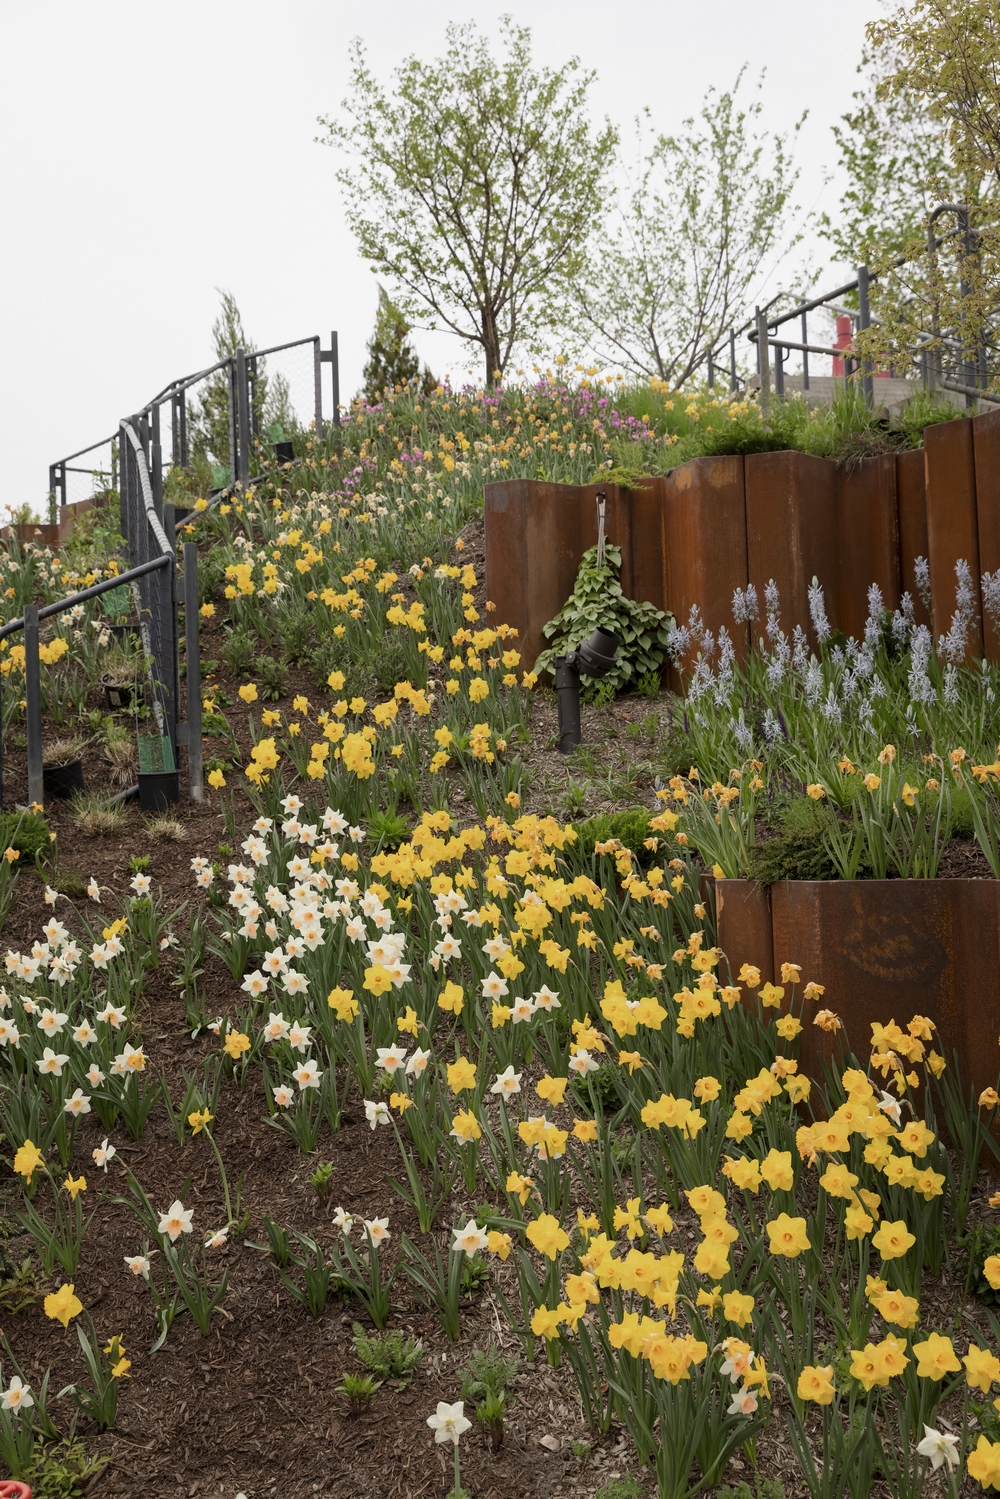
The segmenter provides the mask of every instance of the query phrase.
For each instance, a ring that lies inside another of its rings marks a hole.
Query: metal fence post
[[[192,800],[201,801],[204,794],[200,660],[198,584],[197,571],[197,545],[186,541],[183,546],[185,626],[185,648],[187,715],[187,746],[189,791]]]
[[[331,334],[331,360],[333,407],[333,422],[336,427],[341,426],[340,409],[339,356],[338,333],[334,330]]]
[[[809,391],[809,359],[808,350],[804,348],[802,356],[802,366],[803,392]],[[804,346],[808,344],[807,325],[807,315],[804,311],[801,315],[801,340]]]
[[[238,460],[237,441],[236,395],[235,372],[235,361],[230,358],[227,367],[229,441],[229,483],[234,484],[237,479]]]
[[[318,442],[323,436],[322,389],[322,365],[320,339],[318,335],[313,341],[314,393],[314,427],[315,437]]]
[[[730,393],[734,392],[738,389],[736,354],[736,338],[735,329],[731,328],[729,332],[730,364]]]
[[[869,273],[867,265],[857,267],[859,308],[858,328],[860,333],[870,328]],[[874,403],[873,366],[871,359],[866,358],[861,361],[862,377],[861,383],[866,403],[871,407]]]
[[[28,803],[44,804],[41,711],[38,606],[28,604],[24,610],[24,631],[27,761],[28,783]]]
[[[757,309],[756,318],[758,363],[760,375],[760,406],[762,417],[766,422],[770,409],[770,371],[768,326],[766,314]]]
[[[248,398],[248,383],[246,354],[242,348],[237,348],[235,359],[238,472],[239,481],[245,489],[249,485],[250,427],[250,418]]]

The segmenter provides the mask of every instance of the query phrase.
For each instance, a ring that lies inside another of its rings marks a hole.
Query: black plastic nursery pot
[[[179,770],[164,770],[152,772],[139,772],[138,779],[140,808],[144,811],[158,812],[165,810],[179,801]]]
[[[102,681],[107,705],[111,710],[121,710],[130,707],[132,700],[132,686],[115,684],[102,677]]]
[[[63,766],[43,767],[43,786],[45,798],[67,799],[84,790],[82,759],[77,760]]]

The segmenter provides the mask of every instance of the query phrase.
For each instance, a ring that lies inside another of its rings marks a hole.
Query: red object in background
[[[848,315],[839,315],[836,320],[836,336],[833,347],[842,350],[849,349],[852,343],[852,318]],[[832,376],[837,377],[843,377],[845,373],[843,358],[834,357],[832,361]]]
[[[836,320],[836,336],[833,347],[842,350],[849,351],[853,340],[852,327],[852,318],[848,315],[839,315]],[[843,358],[835,356],[832,361],[832,376],[837,377],[843,377],[845,373]],[[873,371],[875,378],[889,378],[890,370],[885,369]]]
[[[31,1499],[31,1489],[27,1484],[16,1480],[2,1480],[0,1484],[0,1499]]]

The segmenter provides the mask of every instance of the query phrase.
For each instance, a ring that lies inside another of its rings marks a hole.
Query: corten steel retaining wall
[[[31,542],[39,546],[56,548],[64,544],[72,534],[79,519],[103,501],[95,496],[84,500],[60,507],[59,522],[20,523],[0,528],[0,542],[8,540],[15,534],[21,543]]]
[[[789,636],[796,624],[811,632],[807,590],[814,574],[823,585],[830,624],[856,636],[864,630],[869,584],[878,583],[887,607],[896,607],[904,590],[913,597],[918,621],[932,625],[935,637],[948,631],[955,605],[955,563],[963,558],[971,568],[978,600],[980,574],[1000,568],[1000,410],[980,417],[958,419],[926,429],[924,450],[868,458],[849,470],[824,459],[792,451],[694,460],[635,489],[595,485],[580,488],[519,479],[485,486],[486,587],[500,620],[518,628],[524,665],[530,666],[545,645],[542,630],[571,594],[582,553],[597,540],[596,493],[607,493],[606,536],[623,549],[623,592],[672,611],[682,624],[695,604],[710,630],[726,624],[741,656],[748,646],[747,631],[733,626],[733,590],[754,584],[762,607],[765,585],[773,578],[780,590],[782,627]],[[1000,639],[978,609],[972,627],[970,653],[1000,656]],[[934,610],[933,621],[921,602],[912,564],[918,555],[929,560]]]
[[[736,975],[743,962],[757,963],[765,980],[779,974],[782,961],[800,963],[803,982],[814,981],[826,987],[821,1001],[807,1003],[800,1043],[800,1064],[809,1077],[822,1078],[822,1062],[838,1054],[838,1038],[810,1024],[810,1015],[823,1006],[841,1018],[852,1049],[866,1063],[873,1022],[906,1024],[916,1013],[930,1018],[938,1028],[934,1046],[950,1062],[957,1051],[965,1084],[978,1092],[995,1084],[1000,1066],[1000,881],[990,880],[789,881],[765,889],[748,880],[716,880],[717,939]]]

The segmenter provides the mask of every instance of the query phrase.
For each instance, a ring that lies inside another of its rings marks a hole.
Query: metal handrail
[[[697,361],[706,360],[709,388],[714,388],[716,371],[729,375],[731,392],[738,390],[741,382],[736,369],[736,339],[746,333],[750,342],[758,345],[758,368],[763,378],[768,361],[762,348],[764,332],[768,346],[780,351],[774,369],[776,394],[782,394],[784,381],[783,354],[793,350],[803,354],[803,390],[809,389],[808,353],[838,356],[861,367],[861,382],[867,399],[873,400],[873,370],[869,361],[861,361],[847,349],[830,349],[809,343],[806,320],[809,313],[823,307],[839,312],[847,311],[836,305],[839,299],[851,293],[858,293],[858,311],[850,314],[860,330],[870,327],[869,284],[878,277],[865,266],[859,266],[857,277],[825,294],[798,302],[789,310],[779,315],[770,313],[774,304],[789,293],[779,292],[749,320],[739,328],[731,328],[722,342],[709,348]],[[939,204],[930,214],[927,223],[927,249],[933,254],[950,240],[963,239],[969,251],[979,232],[971,227],[969,206],[949,202]],[[966,382],[945,381],[939,369],[935,383],[966,395],[967,402],[979,396],[986,401],[994,399],[987,391]],[[802,338],[797,342],[770,337],[770,332],[797,318],[801,321]],[[958,220],[956,227],[942,235],[934,234],[933,225],[942,213],[954,213]],[[961,350],[961,343],[939,333],[920,335],[921,341],[946,342]],[[895,270],[914,257],[903,254],[888,264],[886,270]],[[729,368],[718,361],[725,352],[729,355]],[[981,383],[985,386],[985,366],[981,364]],[[963,279],[962,292],[967,290]]]
[[[43,776],[39,638],[39,623],[111,591],[134,584],[140,579],[175,564],[176,554],[157,512],[148,472],[144,447],[130,422],[124,420],[119,427],[119,441],[126,441],[133,451],[142,502],[142,525],[148,528],[158,549],[158,555],[64,598],[43,606],[27,605],[23,616],[0,625],[0,641],[20,631],[24,631],[27,760],[29,802],[40,803],[43,797]],[[2,713],[0,709],[0,806],[3,793],[2,741]],[[147,656],[149,652],[148,633],[140,620]],[[200,789],[200,755],[198,759],[197,785]],[[176,653],[176,626],[172,650]],[[193,781],[192,793],[197,796],[198,792]]]

